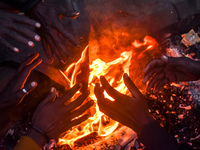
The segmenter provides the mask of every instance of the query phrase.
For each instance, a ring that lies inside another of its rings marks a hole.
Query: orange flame
[[[92,114],[94,115],[84,122],[76,126],[72,127],[72,129],[68,131],[65,132],[63,137],[59,139],[59,144],[66,144],[70,145],[71,148],[74,147],[74,143],[76,140],[86,136],[94,132],[98,133],[99,136],[106,136],[113,132],[118,126],[120,124],[107,116],[103,113],[99,111],[99,108],[97,104],[97,100],[95,96],[94,91],[95,83],[99,81],[99,77],[102,75],[106,77],[106,78],[113,87],[117,90],[122,93],[127,94],[128,90],[123,81],[123,74],[125,73],[129,74],[129,68],[131,64],[131,58],[137,54],[132,50],[121,53],[120,57],[110,62],[105,62],[100,59],[97,59],[93,61],[92,62],[89,66],[90,70],[89,81],[89,87],[90,93],[89,98],[93,100],[94,100],[95,106],[94,106],[89,110],[91,115]],[[83,63],[87,53],[88,45],[83,52],[79,61],[75,63],[71,64],[65,72],[66,78],[71,69],[72,70],[73,70],[72,76],[70,81],[71,85],[70,84],[71,88],[76,82],[76,77],[80,72],[80,64]],[[148,46],[143,52],[154,48],[156,43],[154,39],[148,36],[147,35],[144,39],[144,43],[139,43],[138,41],[134,41],[132,44],[135,48],[146,45],[148,45]],[[112,101],[114,100],[105,92],[104,93],[105,96]]]

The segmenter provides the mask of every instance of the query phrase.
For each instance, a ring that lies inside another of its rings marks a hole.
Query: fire
[[[59,139],[59,144],[66,144],[70,145],[71,148],[74,147],[74,143],[76,140],[86,136],[94,132],[95,132],[100,136],[106,136],[113,132],[118,126],[120,124],[107,116],[103,113],[99,111],[99,108],[97,104],[97,100],[95,96],[94,91],[95,83],[99,81],[99,77],[102,75],[106,77],[106,78],[113,87],[120,92],[126,94],[128,94],[128,90],[123,81],[123,74],[125,73],[129,74],[129,69],[131,64],[131,60],[135,53],[133,49],[125,52],[121,53],[120,57],[114,60],[109,62],[105,62],[98,58],[92,62],[89,66],[90,70],[89,81],[89,87],[88,87],[90,91],[89,99],[90,99],[94,100],[95,104],[89,111],[92,115],[89,119],[82,123],[76,126],[72,127],[72,129],[68,131],[67,131],[63,134],[62,138]],[[83,52],[81,57],[79,61],[70,65],[66,71],[64,72],[66,76],[67,77],[71,69],[72,70],[73,70],[72,76],[70,81],[71,85],[70,84],[71,88],[76,82],[76,76],[80,73],[80,69],[81,63],[84,63],[84,60],[86,56],[88,48],[88,45]],[[154,41],[148,39],[151,39],[149,38],[145,38],[144,43],[140,43],[136,41],[132,43],[136,48],[139,46],[146,45],[150,45],[143,51],[145,51],[154,47],[155,45]],[[104,95],[112,101],[114,100],[105,92],[104,91]]]

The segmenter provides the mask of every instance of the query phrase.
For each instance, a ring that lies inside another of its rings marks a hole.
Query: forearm
[[[145,145],[147,149],[152,150],[177,150],[178,148],[178,144],[175,138],[169,135],[156,121],[152,121],[147,125],[145,126],[138,136],[139,140]]]
[[[23,12],[25,12],[29,10],[39,2],[42,0],[3,0],[4,2],[17,9]]]

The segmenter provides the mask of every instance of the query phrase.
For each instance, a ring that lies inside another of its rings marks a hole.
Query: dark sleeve
[[[143,143],[148,150],[184,150],[185,146],[183,144],[182,146],[178,144],[176,140],[173,136],[169,135],[165,129],[161,127],[157,121],[152,121],[152,122],[145,126],[144,128],[138,136],[139,140]],[[192,147],[187,144],[186,145],[188,146],[192,148]],[[189,150],[191,149],[186,149]]]
[[[40,1],[42,0],[1,0],[8,4],[17,9],[23,12],[25,12],[29,10],[30,9]]]

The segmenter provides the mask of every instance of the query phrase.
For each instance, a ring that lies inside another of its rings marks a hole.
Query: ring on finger
[[[22,92],[25,92],[23,93],[28,94],[27,90],[24,88],[23,87]]]

